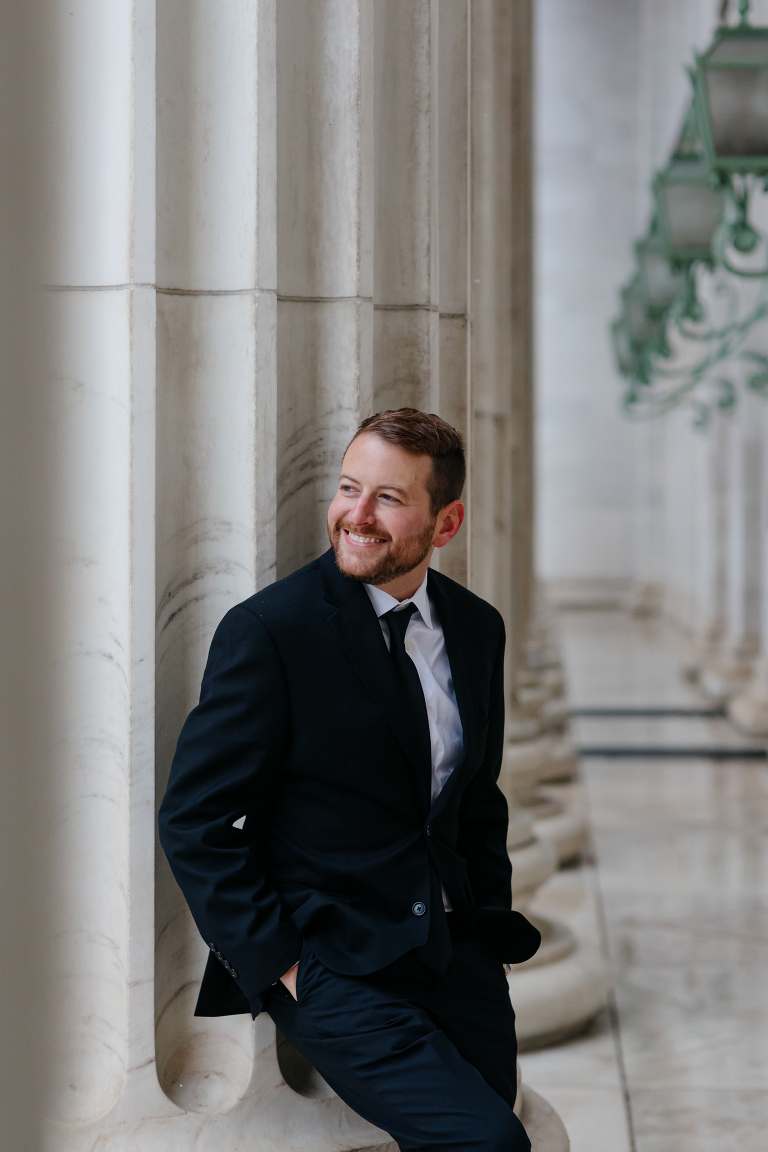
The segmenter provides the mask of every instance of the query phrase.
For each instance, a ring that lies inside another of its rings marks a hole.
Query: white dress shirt
[[[450,775],[459,763],[463,753],[463,730],[457,705],[443,631],[427,593],[428,574],[412,598],[400,602],[378,587],[366,584],[364,586],[378,617],[387,648],[390,648],[389,628],[382,615],[393,609],[401,609],[413,602],[417,609],[410,618],[406,631],[404,647],[416,667],[424,694],[429,725],[431,748],[431,800],[433,804]],[[443,887],[442,892],[445,911],[453,910]]]
[[[410,618],[405,636],[405,649],[416,667],[424,694],[430,731],[432,772],[431,799],[433,803],[453,770],[460,762],[463,751],[463,734],[443,632],[427,593],[427,576],[412,598],[400,602],[377,586],[364,585],[378,617],[388,650],[390,646],[389,628],[381,616],[393,609],[403,608],[412,603],[418,608]]]

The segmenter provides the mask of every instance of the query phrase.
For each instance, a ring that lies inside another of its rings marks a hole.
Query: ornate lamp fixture
[[[749,0],[739,0],[740,23],[734,27],[722,26],[717,30],[713,43],[703,55],[697,55],[693,79],[699,109],[704,148],[710,168],[722,174],[768,174],[768,28],[751,26],[748,22]]]
[[[729,202],[728,221],[715,236],[714,248],[716,260],[735,275],[757,278],[768,277],[768,267],[756,270],[734,266],[727,256],[728,245],[743,255],[753,253],[761,238],[748,219],[749,199],[753,182],[750,178],[768,177],[768,27],[753,27],[748,22],[749,0],[739,0],[740,22],[735,26],[722,25],[717,31],[713,42],[703,55],[697,55],[692,78],[707,162],[726,189]]]
[[[645,289],[640,276],[636,274],[630,282],[621,292],[622,306],[620,316],[612,325],[612,340],[617,366],[621,374],[639,384],[649,384],[653,376],[653,366],[655,358],[668,356],[670,351],[666,335],[666,313],[654,313],[649,307]]]
[[[713,184],[711,170],[703,156],[681,155],[674,153],[665,169],[655,177],[653,186],[657,205],[661,241],[669,259],[678,263],[690,263],[697,261],[712,263],[712,245],[715,234],[723,218],[725,195],[724,189]]]
[[[622,313],[626,321],[627,330],[630,339],[636,348],[645,350],[650,354],[662,356],[668,355],[668,346],[666,338],[666,326],[663,316],[655,316],[649,311],[640,277],[636,275],[621,292],[622,304]]]
[[[725,201],[725,191],[718,176],[714,175],[704,154],[696,106],[693,101],[686,117],[679,140],[665,169],[655,176],[652,187],[655,199],[660,242],[669,260],[687,267],[696,260],[712,264],[712,245],[717,230],[723,220]]]
[[[768,316],[768,259],[740,260],[768,242],[748,220],[749,198],[759,183],[768,191],[768,27],[754,28],[748,24],[749,0],[739,0],[740,23],[719,28],[709,49],[697,58],[693,73],[694,99],[677,145],[665,169],[654,177],[655,219],[648,235],[635,246],[638,269],[632,281],[622,290],[622,311],[612,326],[612,340],[618,368],[627,381],[622,407],[635,420],[660,415],[684,404],[692,408],[697,426],[705,427],[712,410],[733,408],[737,393],[734,383],[715,372],[726,364],[742,361],[760,369],[747,380],[747,387],[768,398],[768,357],[743,349],[744,341],[754,325]],[[763,281],[748,315],[742,315],[734,280],[722,272]],[[710,285],[706,312],[697,299],[695,269],[698,262],[720,271]],[[667,339],[669,328],[676,335],[674,356]],[[707,317],[714,312],[720,319],[715,325]],[[723,0],[722,20],[727,12],[728,0]]]
[[[660,238],[655,220],[647,237],[637,242],[635,248],[638,266],[640,291],[644,299],[649,317],[656,319],[664,317],[672,305],[686,290],[686,269],[678,262],[672,263]]]

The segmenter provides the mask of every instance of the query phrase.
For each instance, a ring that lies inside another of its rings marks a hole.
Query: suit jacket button
[[[419,917],[423,915],[426,911],[426,905],[422,902],[416,902],[412,907],[412,912],[415,916]]]
[[[431,836],[431,824],[427,824],[425,830],[427,836]]]
[[[238,978],[238,974],[237,973],[234,969],[230,967],[229,970],[230,974],[233,979],[237,979]]]

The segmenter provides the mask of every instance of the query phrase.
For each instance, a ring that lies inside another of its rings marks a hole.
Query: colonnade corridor
[[[561,633],[574,721],[572,734],[579,747],[599,754],[582,756],[580,786],[592,827],[592,847],[586,866],[562,870],[538,895],[534,910],[568,920],[583,939],[593,938],[604,950],[611,980],[609,1006],[584,1034],[561,1046],[527,1053],[520,1059],[526,1082],[546,1096],[567,1124],[573,1152],[753,1152],[765,1149],[768,1124],[768,767],[763,742],[739,734],[718,708],[687,684],[681,673],[690,654],[681,632],[659,618],[635,617],[625,610],[561,610]]]

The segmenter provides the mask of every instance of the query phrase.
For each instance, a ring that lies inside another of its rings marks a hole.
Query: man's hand
[[[281,981],[288,990],[294,999],[297,1000],[296,987],[297,973],[299,965],[297,961],[280,979]]]

